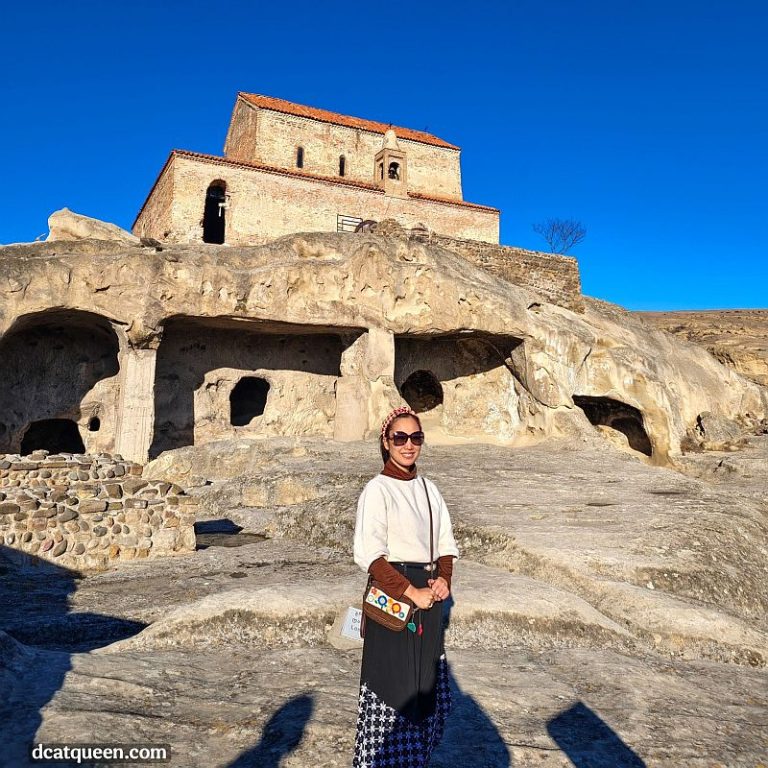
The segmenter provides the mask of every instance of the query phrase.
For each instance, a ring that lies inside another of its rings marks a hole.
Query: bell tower
[[[404,198],[408,197],[407,178],[407,162],[406,153],[401,149],[394,131],[390,127],[385,134],[382,148],[376,155],[374,161],[374,183],[388,195]]]

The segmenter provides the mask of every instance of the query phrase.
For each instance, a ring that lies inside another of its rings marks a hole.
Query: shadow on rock
[[[72,653],[89,651],[135,634],[145,628],[145,624],[97,614],[70,613],[69,600],[76,590],[80,575],[76,572],[42,559],[0,545],[0,745],[0,768],[23,768],[30,765],[29,751],[42,720],[42,711],[61,687],[66,674],[71,668]],[[61,734],[60,741],[66,741],[66,734]]]
[[[267,538],[265,534],[243,532],[243,528],[227,518],[202,521],[196,522],[194,526],[196,537],[196,550],[204,550],[212,546],[225,547],[238,547],[265,540]]]
[[[295,697],[287,702],[269,719],[264,728],[260,742],[253,748],[240,755],[228,768],[278,768],[283,758],[299,745],[303,737],[305,728],[310,719],[314,709],[314,697],[305,694]]]
[[[547,725],[547,732],[576,768],[645,768],[646,764],[600,717],[582,702],[578,702],[549,721]]]
[[[502,768],[509,768],[512,764],[508,749],[497,727],[483,709],[471,695],[464,693],[458,685],[449,667],[449,673],[453,705],[451,713],[447,720],[444,737],[434,753],[430,764],[432,768]],[[450,615],[454,602],[452,596],[444,602],[444,623],[447,630],[450,621]]]

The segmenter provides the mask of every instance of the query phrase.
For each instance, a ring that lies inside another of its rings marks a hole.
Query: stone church
[[[154,184],[133,225],[134,234],[169,242],[202,242],[237,245],[259,244],[295,232],[351,232],[371,221],[393,219],[406,229],[430,230],[454,238],[497,244],[499,240],[499,209],[464,201],[462,191],[459,147],[428,133],[340,114],[271,97],[240,92],[237,97],[221,157],[182,150],[173,150]]]

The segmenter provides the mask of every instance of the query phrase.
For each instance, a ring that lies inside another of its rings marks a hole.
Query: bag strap
[[[424,476],[421,478],[427,499],[430,521],[430,567],[433,567],[434,561],[434,549],[433,538],[434,534],[433,525],[433,514],[429,494]]]

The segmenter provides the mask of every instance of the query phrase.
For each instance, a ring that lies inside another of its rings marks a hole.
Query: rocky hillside
[[[635,312],[655,327],[702,346],[722,362],[755,381],[768,386],[768,309],[762,310],[726,310],[659,312]]]
[[[30,425],[56,413],[75,418],[87,452],[117,452],[140,463],[165,451],[226,437],[323,436],[347,440],[374,435],[384,413],[405,400],[425,412],[433,439],[449,443],[470,439],[518,446],[553,437],[585,436],[595,431],[657,464],[667,464],[701,437],[701,414],[708,414],[708,444],[768,417],[768,390],[725,366],[700,347],[654,329],[639,316],[602,301],[586,298],[583,312],[573,312],[477,268],[453,252],[406,237],[318,233],[290,236],[260,247],[142,245],[89,239],[3,247],[0,352],[5,362],[6,394],[0,397],[0,450],[17,454]],[[229,411],[241,379],[258,379],[269,392],[259,414],[237,425]],[[96,415],[105,426],[93,432],[88,425]],[[56,377],[55,399],[47,378]]]

